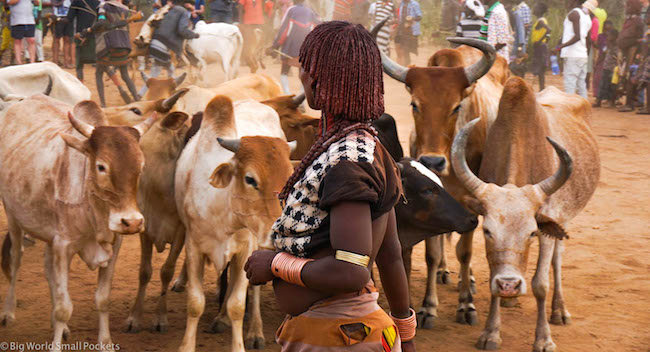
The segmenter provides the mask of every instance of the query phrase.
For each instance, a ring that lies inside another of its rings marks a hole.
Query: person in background
[[[645,35],[640,45],[641,58],[643,56],[643,63],[639,70],[637,77],[637,81],[638,89],[645,89],[645,102],[644,107],[639,110],[636,114],[643,115],[650,115],[650,16],[645,16],[646,30]]]
[[[567,3],[571,9],[564,21],[563,28],[562,43],[555,48],[555,52],[560,52],[560,56],[564,61],[564,92],[571,94],[578,94],[585,98],[588,98],[586,85],[587,65],[588,60],[587,39],[592,23],[590,16],[582,8],[583,0],[571,0]]]
[[[510,48],[513,38],[508,14],[503,4],[497,0],[487,0],[486,3],[489,7],[484,18],[481,28],[481,39],[485,40],[494,47],[500,55],[506,59],[509,64],[510,62]]]
[[[373,27],[387,18],[395,18],[395,8],[392,0],[378,0],[371,5],[369,9],[369,15],[372,20],[371,24]],[[384,54],[390,55],[390,50],[389,46],[391,31],[390,23],[383,26],[377,35],[377,45]]]
[[[233,23],[233,2],[230,0],[210,0],[209,3],[210,14],[209,17],[210,22],[225,23]]]
[[[639,43],[643,36],[646,27],[641,15],[641,2],[638,0],[627,0],[625,8],[626,18],[624,22],[618,38],[618,46],[621,51],[623,59],[621,74],[624,79],[626,98],[626,104],[618,110],[621,112],[630,112],[634,110],[634,106],[637,98],[637,93],[635,87],[630,78],[630,68],[637,53],[639,48]]]
[[[612,82],[614,71],[618,64],[619,49],[616,42],[618,38],[618,31],[613,28],[613,27],[604,32],[606,39],[606,43],[602,52],[603,56],[603,66],[602,76],[600,80],[596,101],[592,106],[596,108],[600,108],[603,101],[610,101],[610,107],[615,107],[616,91],[616,86]]]
[[[35,49],[35,19],[33,15],[33,4],[31,0],[7,0],[10,7],[10,14],[11,36],[14,40],[14,52],[17,64],[19,65],[23,64],[23,38],[27,43],[31,63],[34,63],[36,58]]]
[[[35,4],[33,9],[35,21],[35,37],[36,57],[36,62],[44,62],[43,41],[43,23],[41,17],[43,6],[43,0],[34,0]],[[25,47],[24,53],[27,60],[30,58],[28,49]]]
[[[540,91],[545,88],[545,75],[548,64],[549,57],[548,42],[550,38],[551,29],[548,24],[547,20],[544,16],[548,9],[548,7],[543,1],[535,5],[533,13],[537,19],[532,27],[531,36],[532,50],[533,48],[532,60],[530,69],[532,73],[538,77]]]
[[[271,45],[273,40],[275,31],[274,30],[274,23],[276,8],[275,4],[273,0],[266,0],[264,3],[264,7],[263,11],[264,15],[264,23],[265,21],[264,28],[264,47],[267,47]]]
[[[1,13],[0,18],[2,27],[1,34],[2,41],[0,45],[0,66],[3,66],[3,58],[6,51],[10,52],[9,66],[15,62],[15,55],[13,47],[14,46],[13,39],[11,35],[10,14],[10,9],[8,3],[4,2],[0,8]]]
[[[594,69],[593,78],[592,82],[594,95],[598,96],[600,88],[600,82],[603,76],[604,62],[608,48],[608,32],[614,28],[613,24],[610,20],[606,20],[603,25],[603,31],[599,34],[598,39],[595,44],[596,50]],[[618,31],[616,34],[618,35]]]
[[[311,8],[304,4],[304,0],[294,0],[294,5],[289,9],[284,17],[283,22],[271,48],[269,53],[273,56],[278,48],[282,54],[281,57],[282,63],[280,81],[284,94],[291,94],[288,76],[291,66],[299,67],[298,57],[300,52],[300,48],[307,36],[316,25],[320,22],[318,16]]]
[[[590,80],[593,69],[595,56],[595,52],[597,48],[598,31],[600,26],[597,18],[594,13],[598,5],[597,0],[586,0],[582,7],[587,13],[590,17],[592,22],[587,39],[588,57],[588,61],[586,81],[586,86],[589,87],[590,85]],[[594,90],[594,94],[596,93]]]
[[[446,32],[452,32],[459,20],[459,15],[462,9],[463,5],[463,0],[442,0],[442,9],[440,15],[440,21],[439,30]]]
[[[263,0],[239,0],[240,10],[240,23],[239,27],[244,41],[242,52],[242,61],[247,63],[252,72],[258,68],[258,60],[254,51],[254,47],[251,43],[257,42],[257,37],[256,30],[258,29],[263,30],[264,21],[263,8]]]
[[[66,20],[70,23],[76,23],[74,42],[75,40],[75,66],[77,78],[83,82],[84,78],[83,68],[85,64],[93,64],[96,62],[95,47],[95,35],[91,32],[82,39],[82,34],[92,27],[97,20],[97,16],[100,0],[73,0],[70,7]]]
[[[193,4],[189,3],[185,3],[185,6],[190,14],[190,19],[193,26],[195,26],[197,22],[203,19],[203,14],[205,11],[205,0],[195,0]]]
[[[353,0],[353,3],[351,13],[351,18],[350,22],[360,24],[365,27],[363,28],[368,28],[369,21],[369,17],[368,15],[370,4],[369,0]]]
[[[531,22],[531,14],[530,7],[523,1],[512,8],[512,17],[514,20],[515,24],[514,28],[515,32],[514,40],[515,39],[512,56],[516,57],[520,57],[527,52],[528,34],[530,30]]]
[[[334,1],[334,7],[333,20],[346,21],[351,21],[352,17],[352,8],[354,0],[331,0]]]
[[[58,1],[53,1],[53,8],[55,19],[55,25],[52,48],[53,56],[53,61],[57,64],[66,68],[72,68],[72,47],[71,42],[74,32],[73,23],[61,20],[67,16],[71,4],[71,0],[60,0]],[[63,52],[63,62],[60,61],[60,57],[61,47]],[[64,44],[61,46],[61,40]]]
[[[421,34],[420,23],[422,16],[420,5],[416,0],[403,0],[398,11],[398,25],[395,40],[398,62],[402,65],[406,66],[410,65],[410,53],[418,54],[418,39]]]
[[[463,10],[460,15],[460,19],[457,26],[456,36],[461,37],[479,39],[481,38],[480,30],[483,23],[483,19],[485,15],[485,9],[480,0],[465,0]]]

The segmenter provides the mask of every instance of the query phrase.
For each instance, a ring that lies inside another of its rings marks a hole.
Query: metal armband
[[[364,268],[368,266],[370,259],[370,257],[366,255],[362,255],[346,251],[341,250],[337,250],[335,254],[335,259],[346,262],[364,267]]]

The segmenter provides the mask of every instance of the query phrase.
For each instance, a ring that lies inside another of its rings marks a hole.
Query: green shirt
[[[43,27],[42,26],[42,21],[39,17],[39,16],[42,11],[42,0],[38,0],[38,5],[33,8],[35,20],[36,20],[35,28],[42,31]]]

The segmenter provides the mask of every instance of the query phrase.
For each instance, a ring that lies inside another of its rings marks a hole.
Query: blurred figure
[[[555,48],[555,52],[560,52],[560,56],[564,61],[564,91],[570,94],[578,94],[587,99],[586,77],[587,73],[588,55],[586,40],[592,25],[592,21],[590,17],[582,8],[583,0],[570,0],[568,4],[571,9],[564,21],[563,26],[562,44]]]
[[[498,53],[510,63],[510,47],[513,40],[510,23],[509,16],[504,6],[500,1],[494,0],[487,0],[485,5],[489,6],[483,21],[483,24],[481,28],[481,39],[485,40],[490,44],[494,46]]]
[[[440,15],[440,23],[439,30],[447,32],[453,32],[454,28],[457,24],[459,20],[459,14],[463,6],[463,0],[442,0],[442,9]]]
[[[70,23],[76,23],[75,34],[75,65],[77,78],[83,82],[84,78],[83,68],[85,64],[93,64],[96,62],[95,47],[95,35],[91,32],[82,39],[82,33],[86,32],[92,27],[96,20],[99,6],[99,0],[73,0],[70,7],[66,20]]]
[[[333,20],[346,21],[351,21],[352,15],[352,7],[354,0],[331,0],[334,1],[334,7]]]
[[[480,39],[480,31],[485,14],[485,9],[480,0],[466,0],[464,4],[463,10],[461,13],[456,32],[457,37]]]
[[[513,47],[513,52],[510,54],[515,57],[520,57],[527,52],[528,34],[530,30],[531,22],[531,11],[529,6],[523,1],[512,8],[512,16],[514,21],[515,41]]]
[[[369,15],[372,19],[371,24],[373,27],[387,18],[395,18],[395,9],[392,0],[378,0],[371,5],[369,9]],[[391,25],[388,23],[383,26],[377,35],[376,41],[378,46],[386,55],[390,55],[390,50],[389,46],[391,31]]]
[[[531,37],[531,41],[533,49],[532,63],[530,69],[534,75],[538,76],[539,86],[540,91],[545,88],[545,75],[548,64],[549,57],[548,42],[550,38],[551,29],[548,24],[547,20],[544,16],[549,8],[545,3],[541,2],[534,7],[534,14],[537,19],[532,28]]]
[[[71,42],[74,32],[73,23],[63,20],[67,15],[71,5],[71,0],[59,0],[52,3],[55,19],[55,23],[52,49],[53,53],[53,61],[57,64],[66,68],[72,68],[72,47]],[[62,63],[59,57],[61,49],[63,50],[63,61]],[[61,40],[64,44],[61,46]]]
[[[13,48],[14,45],[12,36],[11,36],[10,13],[9,3],[3,3],[0,9],[0,17],[2,28],[1,33],[2,41],[0,45],[0,67],[3,63],[4,52],[9,51],[10,55],[9,65],[12,65],[15,61],[15,54]]]
[[[615,107],[616,93],[616,86],[612,81],[615,69],[618,65],[618,57],[619,52],[617,44],[618,35],[618,31],[612,28],[605,32],[606,40],[606,46],[604,51],[603,66],[602,65],[603,70],[599,85],[599,89],[597,94],[596,101],[593,107],[597,108],[601,107],[603,101],[609,101],[611,107]]]
[[[27,44],[31,63],[34,63],[36,58],[35,51],[35,20],[33,14],[33,4],[31,0],[9,0],[8,3],[10,7],[10,16],[11,36],[14,40],[14,52],[17,64],[23,64],[22,54],[23,56],[23,39]]]
[[[421,34],[420,26],[420,22],[422,18],[422,14],[419,3],[415,0],[403,0],[398,11],[398,22],[397,31],[395,39],[396,49],[399,63],[404,66],[410,65],[410,54],[412,53],[416,55],[418,54],[418,39]]]
[[[41,0],[35,0],[33,12],[35,20],[35,36],[36,58],[36,62],[44,62],[43,41],[43,25],[41,17],[43,1]],[[30,59],[28,48],[25,48],[24,52],[26,60]]]
[[[210,8],[209,16],[210,22],[220,22],[232,24],[233,22],[233,10],[234,4],[232,0],[211,0],[209,3],[209,10]]]
[[[188,2],[184,3],[186,8],[190,14],[190,20],[193,26],[194,27],[198,21],[199,21],[203,19],[203,15],[205,11],[205,0],[195,0],[193,4]]]
[[[627,0],[625,10],[626,18],[618,38],[618,44],[623,60],[622,64],[621,75],[624,79],[626,98],[626,104],[618,110],[621,112],[628,112],[633,111],[637,96],[637,92],[634,84],[632,84],[630,77],[630,68],[637,53],[639,48],[639,42],[643,37],[646,25],[641,17],[641,2],[638,0]]]
[[[258,56],[254,49],[258,47],[258,42],[263,39],[263,27],[264,23],[263,6],[263,0],[239,0],[239,16],[240,22],[239,27],[243,38],[242,61],[247,63],[252,73],[256,72],[258,68]]]

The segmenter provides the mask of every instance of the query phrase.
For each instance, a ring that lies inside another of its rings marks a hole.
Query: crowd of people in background
[[[76,68],[78,77],[82,80],[84,64],[94,64],[100,98],[103,104],[103,91],[99,80],[105,72],[117,86],[125,101],[138,100],[143,91],[137,92],[126,71],[126,56],[131,49],[125,19],[138,11],[144,20],[157,11],[164,11],[165,19],[155,33],[150,49],[153,78],[166,68],[171,76],[174,69],[170,59],[172,53],[180,54],[183,40],[198,37],[191,29],[198,21],[236,23],[245,37],[258,29],[263,30],[268,55],[278,56],[282,63],[280,76],[283,89],[289,94],[288,77],[291,67],[297,66],[297,51],[308,32],[322,20],[308,0],[228,0],[200,0],[3,0],[2,5],[2,41],[0,47],[0,62],[4,61],[5,52],[10,52],[10,63],[39,62],[44,60],[43,39],[49,31],[52,36],[52,61],[65,68]],[[626,113],[640,107],[639,114],[650,114],[646,101],[650,101],[650,58],[646,58],[648,42],[648,0],[625,0],[625,20],[619,30],[607,17],[606,11],[598,6],[598,0],[567,0],[567,14],[562,24],[559,42],[551,43],[551,26],[546,16],[549,7],[543,0],[443,0],[440,31],[453,33],[457,36],[487,40],[507,60],[513,73],[520,76],[530,73],[538,78],[540,91],[546,87],[546,74],[550,68],[554,74],[563,73],[564,91],[587,97],[591,89],[595,107],[616,107]],[[333,19],[359,23],[368,28],[388,19],[377,36],[378,45],[386,55],[390,55],[393,41],[397,61],[403,65],[411,65],[411,54],[417,55],[422,30],[420,24],[423,14],[418,0],[333,0]],[[105,25],[113,22],[100,13],[103,8],[122,11],[113,20],[122,20],[121,25]],[[116,71],[121,73],[131,96],[121,86]]]

